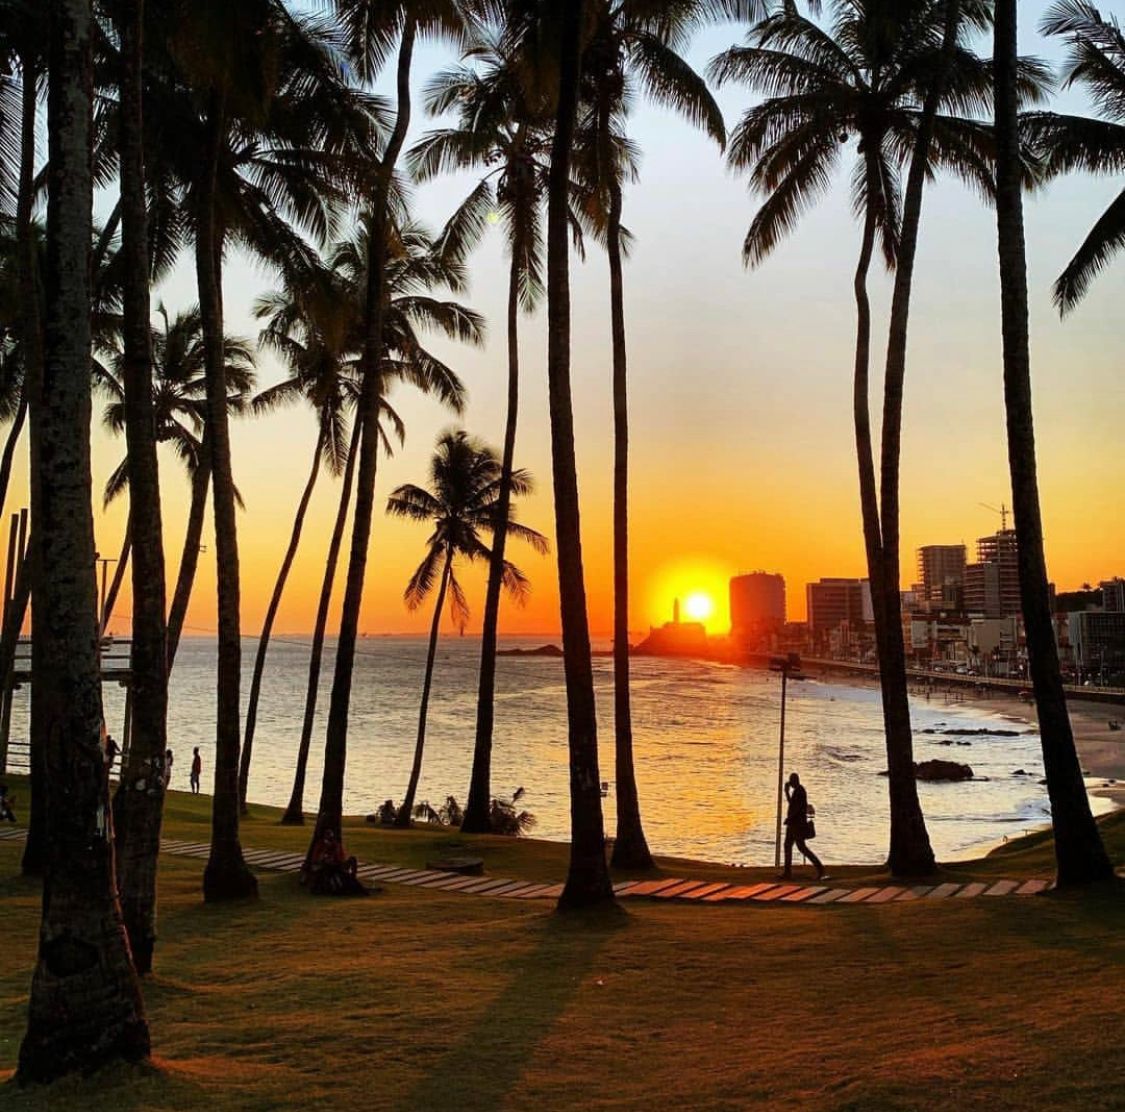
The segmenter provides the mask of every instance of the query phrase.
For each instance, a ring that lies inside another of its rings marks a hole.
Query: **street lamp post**
[[[800,672],[800,659],[798,654],[790,653],[785,656],[773,657],[770,662],[770,670],[780,672],[782,679],[779,738],[775,849],[775,868],[781,866],[782,828],[782,818],[784,787],[784,768],[785,724],[787,681],[791,672]]]

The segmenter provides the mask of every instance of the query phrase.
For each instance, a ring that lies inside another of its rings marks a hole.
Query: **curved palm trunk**
[[[628,421],[627,356],[624,311],[621,236],[622,190],[609,161],[607,149],[603,172],[608,173],[610,203],[606,242],[610,276],[613,361],[613,395],[615,442],[613,530],[614,534],[614,651],[616,836],[612,854],[613,867],[625,869],[652,869],[653,861],[643,829],[635,774],[630,689],[628,509]],[[602,123],[602,136],[608,139],[609,118],[607,110]]]
[[[287,808],[280,821],[284,825],[304,825],[303,801],[308,758],[318,698],[322,656],[330,604],[348,511],[350,504],[361,429],[360,421],[356,421],[353,429],[336,518],[330,540],[312,640],[304,716],[292,791]]]
[[[211,474],[209,437],[205,431],[196,469],[192,476],[192,492],[188,519],[177,577],[167,621],[167,673],[171,672],[182,633],[195,578],[205,521]]]
[[[402,805],[397,813],[395,826],[409,827],[422,766],[428,709],[436,651],[440,629],[440,622],[451,572],[453,552],[450,548],[446,556],[431,626],[415,750],[407,791]]]
[[[142,103],[142,69],[144,0],[124,4],[120,21],[122,60],[121,97],[121,193],[122,251],[125,257],[123,311],[124,359],[124,394],[128,456],[130,513],[126,537],[101,622],[103,634],[108,626],[132,546],[132,736],[114,803],[119,888],[124,919],[138,972],[143,976],[151,971],[156,938],[156,883],[164,798],[164,769],[167,744],[166,587],[151,355],[148,224],[144,171]]]
[[[245,813],[249,770],[264,666],[272,629],[291,568],[297,552],[307,511],[319,472],[324,436],[322,431],[315,445],[313,464],[295,515],[290,538],[273,590],[258,643],[246,716],[246,722],[239,775],[239,799],[241,808]]]
[[[133,546],[132,539],[133,535],[132,518],[132,499],[130,505],[130,520],[127,524],[121,550],[115,566],[114,576],[110,583],[103,608],[100,615],[99,630],[99,637],[105,636],[129,565]],[[136,604],[134,603],[133,625],[134,629],[133,641],[136,642]],[[163,630],[163,590],[162,593],[162,606],[161,627]],[[161,646],[163,649],[163,638],[161,638]],[[137,584],[133,584],[134,592]]]
[[[346,767],[348,722],[356,642],[372,523],[379,444],[380,369],[383,349],[383,325],[386,297],[386,268],[390,189],[394,169],[406,137],[411,114],[410,73],[416,30],[413,21],[408,19],[402,34],[396,73],[397,113],[394,128],[383,153],[372,200],[371,225],[365,311],[366,323],[362,361],[363,382],[357,418],[361,423],[356,502],[345,591],[343,601],[326,736],[322,788],[317,820],[309,851],[329,827],[340,841],[344,776]]]
[[[584,0],[574,0],[562,8],[559,98],[548,185],[548,383],[558,567],[569,733],[571,821],[571,851],[567,879],[558,904],[560,911],[614,900],[605,854],[598,757],[596,713],[580,534],[580,520],[570,379],[570,318],[568,216],[571,153],[580,73],[579,43]]]
[[[1017,0],[997,0],[995,18],[995,53],[998,253],[1001,282],[1004,382],[1009,457],[1017,538],[1021,600],[1053,822],[1058,885],[1071,886],[1112,878],[1114,874],[1089,806],[1066,705],[1050,609],[1037,480],[1029,350],[1026,251],[1024,235],[1017,99]]]
[[[37,522],[40,515],[40,444],[39,421],[44,360],[44,332],[40,309],[41,291],[33,223],[35,140],[40,70],[34,52],[22,57],[23,83],[21,121],[21,156],[17,206],[17,225],[21,311],[24,341],[27,350],[23,389],[29,408],[29,494],[32,528],[27,551],[29,591],[33,591],[41,576]],[[29,739],[30,789],[28,832],[21,863],[22,874],[36,877],[44,872],[46,853],[46,740],[47,709],[44,703],[45,688],[38,682],[47,664],[35,634],[35,616],[33,611]],[[18,642],[19,626],[14,633]]]
[[[48,818],[46,865],[37,963],[31,985],[27,1030],[20,1047],[17,1077],[22,1082],[50,1080],[71,1072],[88,1072],[115,1059],[140,1060],[149,1054],[149,1037],[141,996],[116,896],[98,656],[89,434],[92,407],[89,357],[91,340],[89,271],[92,198],[91,150],[93,66],[91,0],[61,0],[52,7],[50,88],[48,106],[50,145],[44,384],[39,424],[41,450],[39,515],[35,522],[42,572],[36,583],[37,633],[45,666],[35,682],[42,685],[47,716]]]
[[[197,219],[196,265],[206,366],[206,385],[217,568],[218,630],[217,721],[211,851],[203,876],[204,899],[210,901],[257,895],[257,880],[244,862],[239,837],[238,781],[241,648],[240,643],[240,593],[235,492],[232,474],[227,405],[228,395],[223,347],[223,315],[221,281],[221,233],[216,224],[214,189],[224,131],[221,98],[212,94],[207,123],[207,148]]]
[[[491,797],[491,760],[494,722],[496,658],[499,614],[507,530],[511,500],[511,485],[518,417],[519,386],[519,260],[521,253],[514,244],[509,279],[507,319],[508,371],[507,412],[495,520],[482,626],[475,746],[468,799],[460,828],[464,833],[488,833],[491,829],[490,809]]]
[[[28,407],[25,393],[21,392],[21,397],[5,442],[3,452],[0,456],[0,512],[5,504],[13,464],[14,456],[26,419]]]

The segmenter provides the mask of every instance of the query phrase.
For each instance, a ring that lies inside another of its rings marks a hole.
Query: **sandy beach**
[[[1110,730],[1110,720],[1125,723],[1125,707],[1070,698],[1068,705],[1075,741],[1087,780],[1103,781],[1089,786],[1093,794],[1113,800],[1117,806],[1125,806],[1125,729]],[[959,684],[935,688],[932,698],[993,713],[1017,724],[1038,728],[1034,706],[1004,692],[990,689],[978,690]],[[878,686],[877,680],[866,676],[825,673],[817,677],[823,682],[873,688]],[[912,696],[919,689],[912,688]]]

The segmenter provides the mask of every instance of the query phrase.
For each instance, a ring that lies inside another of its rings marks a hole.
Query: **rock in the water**
[[[972,780],[975,775],[970,765],[952,761],[936,759],[915,763],[915,775],[917,780],[928,782],[952,782]]]

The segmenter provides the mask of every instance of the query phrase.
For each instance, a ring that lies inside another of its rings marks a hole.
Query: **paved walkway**
[[[983,896],[1031,896],[1048,889],[1050,882],[1038,879],[903,886],[834,887],[794,883],[765,882],[747,885],[677,878],[662,878],[658,880],[625,881],[614,885],[618,897],[702,903],[749,902],[812,906],[861,903],[871,905],[922,900],[967,899]],[[356,875],[368,883],[393,884],[491,897],[517,899],[557,899],[564,886],[484,876],[464,876],[431,869],[416,870],[397,865],[360,864]],[[244,849],[244,859],[257,869],[296,873],[303,865],[304,855],[285,851]],[[162,852],[172,855],[206,859],[211,851],[207,843],[162,840]],[[21,840],[26,836],[23,828],[0,829],[0,839]]]

